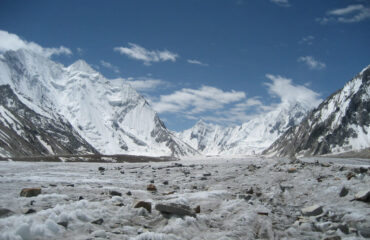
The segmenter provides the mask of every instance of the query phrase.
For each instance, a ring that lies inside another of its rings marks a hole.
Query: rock
[[[37,211],[31,208],[27,209],[24,211],[24,215],[25,214],[28,215],[26,214],[31,214],[36,212]]]
[[[66,184],[67,187],[74,187],[74,184]]]
[[[60,221],[62,222],[58,222],[57,224],[62,226],[66,228],[68,227],[68,222],[66,221]]]
[[[241,194],[239,195],[238,196],[239,199],[243,199],[247,201],[248,201],[253,197],[250,195]]]
[[[105,171],[105,168],[103,167],[99,167],[98,170],[102,172],[103,171]]]
[[[23,188],[21,191],[20,196],[23,197],[30,197],[39,196],[37,195],[41,194],[41,188]]]
[[[122,174],[126,173],[122,170],[119,172]]]
[[[96,220],[91,222],[93,224],[100,225],[105,221],[101,218],[100,218]]]
[[[58,184],[49,184],[49,186],[54,187],[58,186],[56,185]]]
[[[358,167],[360,168],[355,168],[354,171],[356,173],[360,173],[358,174],[365,173],[369,170],[368,169],[363,167]]]
[[[0,208],[0,218],[4,218],[10,216],[14,214],[14,212],[8,209],[4,208]]]
[[[79,196],[79,199],[77,200],[83,200],[85,198],[83,196]]]
[[[199,205],[195,208],[194,209],[195,213],[198,214],[201,212],[200,205]]]
[[[204,177],[211,176],[211,173],[204,173],[203,175]]]
[[[347,188],[343,186],[339,194],[340,197],[345,197],[348,193],[349,192]]]
[[[109,194],[112,196],[122,196],[122,193],[121,193],[117,191],[112,190],[108,192],[110,193]]]
[[[330,236],[323,238],[323,240],[341,240],[341,237],[339,236]]]
[[[367,227],[361,227],[357,229],[358,232],[362,237],[366,238],[370,238],[370,229],[367,225]]]
[[[171,203],[167,203],[165,204],[156,204],[155,209],[162,213],[163,214],[171,214],[181,216],[190,216],[195,217],[196,215],[194,211],[192,211],[190,207],[182,204]]]
[[[350,172],[346,175],[347,179],[348,180],[349,180],[354,177],[357,176],[352,172]]]
[[[297,172],[297,169],[293,167],[294,168],[290,168],[286,171],[289,173],[293,173]]]
[[[355,200],[359,201],[370,202],[370,190],[366,190],[364,191],[358,192],[355,196]]]
[[[152,180],[151,179],[150,183],[154,183],[156,181]]]
[[[301,211],[304,216],[315,216],[319,215],[324,212],[323,211],[322,206],[318,205],[312,205],[314,206],[307,207],[302,209]]]
[[[329,167],[332,166],[328,163],[321,163],[319,164],[323,167]]]
[[[247,192],[245,193],[249,194],[253,194],[254,192],[253,187],[251,187],[245,191]]]
[[[128,196],[131,196],[132,195],[131,191],[129,191],[125,194]]]
[[[153,184],[149,184],[147,187],[147,191],[156,192],[157,190],[156,186]]]
[[[200,180],[203,181],[207,180],[207,177],[201,177]]]
[[[338,227],[339,230],[345,234],[349,234],[349,227],[348,226],[344,224],[340,224]]]
[[[133,207],[136,208],[142,208],[146,209],[150,214],[151,212],[152,206],[151,202],[140,201]]]
[[[280,186],[280,190],[281,188],[282,192],[286,192],[284,191],[288,189],[292,189],[295,187],[293,185],[281,184]]]
[[[163,183],[164,185],[168,185],[169,183],[166,179]]]

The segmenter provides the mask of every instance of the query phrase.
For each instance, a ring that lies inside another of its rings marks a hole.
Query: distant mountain
[[[131,154],[156,156],[163,155],[172,155],[179,156],[197,154],[197,151],[174,136],[164,125],[147,101],[122,79],[109,80],[93,69],[85,62],[80,60],[67,67],[35,53],[25,50],[9,51],[0,56],[0,86],[9,85],[8,90],[14,93],[24,108],[34,112],[37,116],[53,120],[56,125],[61,124],[70,129],[69,134],[80,136],[84,146],[92,151],[94,149],[104,154]],[[41,120],[32,122],[33,128],[47,131]],[[19,109],[12,109],[15,118],[19,117]],[[49,138],[53,138],[55,133],[51,130]],[[72,139],[68,139],[70,145],[74,145]],[[37,138],[38,134],[34,133],[33,138]],[[85,143],[92,145],[89,149]]]
[[[334,154],[352,151],[368,151],[370,146],[370,66],[368,66],[350,81],[340,90],[330,96],[306,117],[301,124],[288,130],[264,152],[265,154],[282,156],[301,155],[311,155]]]
[[[244,155],[259,154],[270,145],[289,128],[299,123],[304,117],[308,111],[309,108],[299,103],[290,103],[286,102],[279,105],[274,109],[261,115],[239,126],[229,127],[222,127],[218,125],[208,124],[201,120],[190,129],[184,131],[177,134],[178,137],[205,155]]]

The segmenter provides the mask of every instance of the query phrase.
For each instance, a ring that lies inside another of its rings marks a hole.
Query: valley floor
[[[369,160],[347,159],[319,159],[321,163],[316,162],[316,158],[306,159],[292,163],[287,159],[240,158],[215,158],[187,159],[175,162],[121,163],[0,162],[0,233],[0,239],[136,239],[141,240],[164,239],[324,239],[328,237],[339,236],[331,239],[361,239],[370,236],[370,203],[352,200],[357,192],[369,190],[370,176]],[[163,215],[153,207],[157,204],[169,202],[183,204],[193,208],[200,206],[200,212],[195,217],[187,216]],[[19,197],[21,189],[28,187],[41,187],[42,193],[35,197]],[[152,202],[152,213],[143,208],[133,208],[138,201]],[[318,204],[318,211],[308,212],[303,217],[302,208]],[[148,191],[147,186],[152,183],[156,186],[157,191]],[[6,214],[4,208],[13,211]]]

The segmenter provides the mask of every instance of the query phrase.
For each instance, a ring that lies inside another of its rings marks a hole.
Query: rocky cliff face
[[[307,116],[300,125],[291,128],[269,147],[264,153],[281,156],[300,155],[317,155],[341,153],[351,151],[360,151],[370,147],[370,66],[359,73],[340,90],[330,96]]]
[[[18,97],[13,92],[9,85],[1,85],[0,90],[0,156],[11,156],[15,157],[19,156],[42,155],[67,154],[92,154],[97,152],[91,145],[84,140],[62,116],[53,119],[41,115],[32,110],[20,101]]]

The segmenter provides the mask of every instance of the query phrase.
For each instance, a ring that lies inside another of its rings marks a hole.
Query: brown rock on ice
[[[37,195],[41,194],[41,188],[23,188],[20,193],[20,196],[23,197],[30,197],[39,196]]]

